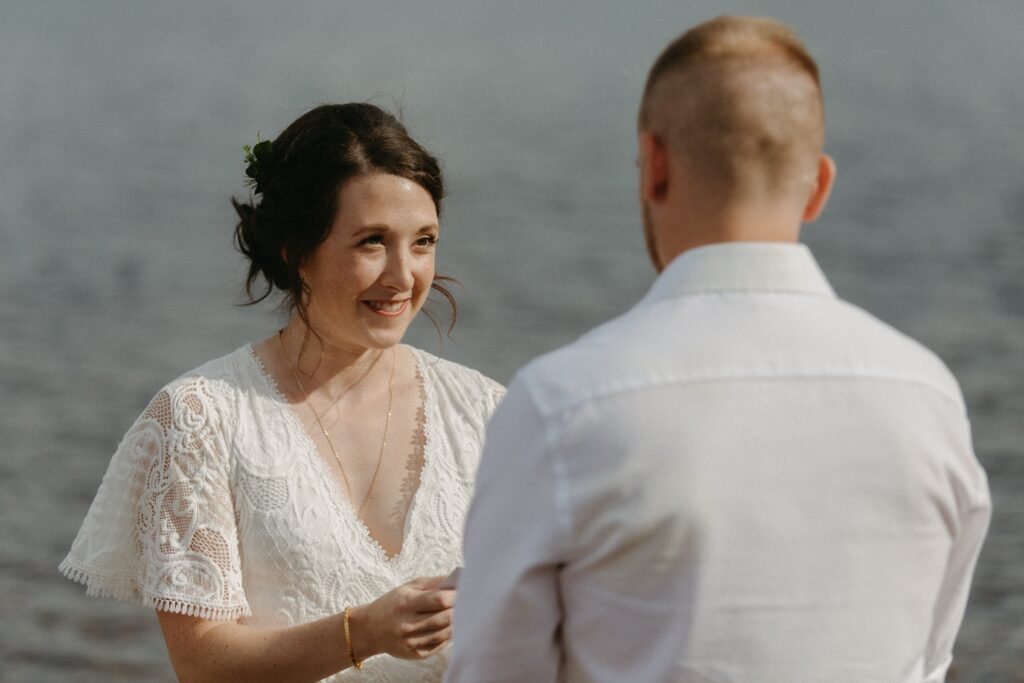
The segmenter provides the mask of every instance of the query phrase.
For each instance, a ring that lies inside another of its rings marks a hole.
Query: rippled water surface
[[[239,308],[242,265],[230,246],[230,194],[242,192],[241,144],[272,135],[316,102],[368,99],[402,111],[412,132],[443,158],[451,186],[440,247],[440,267],[463,281],[458,329],[442,352],[506,382],[519,365],[629,307],[653,280],[643,252],[635,201],[633,120],[646,69],[664,43],[687,26],[723,11],[769,14],[795,23],[822,66],[828,113],[828,146],[841,170],[832,205],[805,236],[839,293],[928,344],[944,358],[961,381],[972,418],[977,452],[989,473],[996,512],[957,649],[956,681],[1024,681],[1024,425],[1024,87],[1024,3],[917,1],[895,3],[689,2],[352,3],[348,2],[1,2],[0,13],[0,559],[0,681],[173,681],[152,612],[90,597],[56,573],[121,435],[158,387],[181,372],[272,331],[279,320],[269,308]],[[439,343],[427,325],[414,329],[412,342],[437,352]]]

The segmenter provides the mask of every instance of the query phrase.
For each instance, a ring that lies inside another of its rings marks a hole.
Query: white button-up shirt
[[[448,682],[699,682],[943,681],[966,602],[971,577],[991,514],[986,478],[972,451],[964,403],[954,378],[932,352],[836,296],[803,245],[746,243],[708,246],[688,251],[671,263],[635,309],[520,370],[491,424],[467,525]]]

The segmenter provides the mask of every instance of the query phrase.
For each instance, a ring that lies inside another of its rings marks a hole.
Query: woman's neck
[[[362,383],[377,369],[381,357],[388,353],[388,349],[379,349],[332,344],[329,336],[312,329],[297,315],[278,333],[278,351],[288,369],[299,375],[302,384],[308,392],[323,386],[331,394],[349,390]]]

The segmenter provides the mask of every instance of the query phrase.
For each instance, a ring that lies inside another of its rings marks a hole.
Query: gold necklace
[[[307,398],[307,403],[339,467],[348,498],[351,504],[355,502],[352,492],[351,486],[341,459],[328,433],[323,424],[322,419],[308,399],[309,395],[302,382],[298,372],[285,351],[283,345],[283,330],[279,330],[278,335],[280,350],[294,378],[300,389]],[[393,389],[396,361],[396,353],[393,347],[392,358],[392,365],[388,388],[388,403],[383,437],[376,464],[369,486],[361,504],[356,511],[356,515],[361,521],[363,511],[373,491],[378,477],[387,440],[387,436],[392,415]],[[334,401],[336,405],[344,393]]]

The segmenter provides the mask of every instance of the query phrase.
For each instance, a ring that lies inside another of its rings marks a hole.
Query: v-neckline
[[[420,494],[424,487],[430,461],[430,430],[432,389],[427,379],[424,362],[416,349],[403,345],[398,348],[407,348],[413,357],[422,397],[423,427],[423,457],[417,489],[413,494],[404,520],[401,545],[394,555],[390,556],[365,523],[357,514],[352,502],[344,495],[339,484],[319,450],[298,416],[295,404],[288,400],[258,354],[253,344],[249,342],[247,346],[250,359],[274,401],[278,403],[286,420],[303,445],[302,451],[318,472],[328,490],[328,496],[338,512],[350,518],[377,559],[385,566],[395,566],[403,559],[417,515]]]

